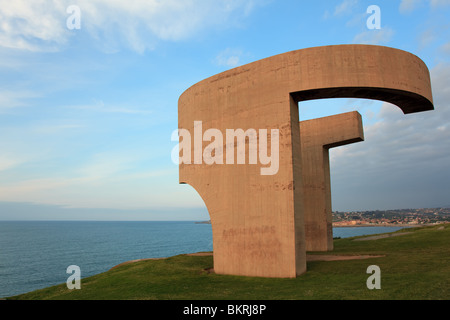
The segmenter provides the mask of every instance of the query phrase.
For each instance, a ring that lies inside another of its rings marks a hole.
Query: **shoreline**
[[[401,224],[377,223],[373,224],[369,223],[355,224],[344,225],[338,224],[333,223],[332,226],[333,228],[354,227],[398,227],[402,228],[411,227],[420,227],[431,226],[436,224],[441,224],[442,222],[438,223],[418,224]],[[195,224],[211,224],[211,221],[196,221]]]
[[[402,228],[409,227],[421,227],[430,226],[434,224],[365,224],[345,225],[334,225],[333,223],[332,227],[334,228],[351,227],[398,227]]]

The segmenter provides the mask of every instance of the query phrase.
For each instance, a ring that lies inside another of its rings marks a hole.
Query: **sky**
[[[330,150],[333,211],[377,210],[450,206],[450,19],[450,0],[330,0],[310,1],[286,0],[43,0],[0,0],[0,220],[208,220],[209,216],[202,199],[191,186],[178,184],[178,166],[171,160],[171,153],[176,144],[171,137],[178,124],[178,98],[184,91],[197,82],[221,72],[281,53],[316,46],[346,44],[370,44],[387,46],[409,51],[422,59],[430,69],[435,110],[405,116],[398,107],[383,102],[359,99],[329,99],[304,102],[299,105],[300,121],[351,111],[359,111],[363,117],[365,141]],[[366,10],[373,4],[380,8],[379,29],[369,28],[367,22],[374,15]]]

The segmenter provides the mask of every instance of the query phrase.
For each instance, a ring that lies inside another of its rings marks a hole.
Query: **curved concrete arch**
[[[180,183],[190,184],[199,192],[207,205],[213,225],[214,241],[214,268],[216,273],[254,276],[277,277],[294,277],[306,272],[305,229],[303,215],[302,172],[298,102],[311,99],[341,97],[350,97],[376,99],[396,104],[405,114],[433,109],[430,75],[426,66],[417,56],[404,51],[387,47],[367,45],[339,45],[304,49],[281,54],[245,65],[208,78],[190,87],[179,97],[179,128],[194,132],[194,123],[201,120],[204,130],[213,129],[224,132],[228,129],[276,129],[279,133],[279,169],[275,175],[260,175],[260,168],[264,165],[215,164],[211,165],[193,161],[180,165]],[[195,156],[195,140],[204,149],[209,143],[195,137],[191,154]]]
[[[339,88],[333,88],[315,89],[298,92],[292,94],[297,101],[301,103],[303,101],[332,98],[358,98],[384,101],[395,105],[401,109],[404,114],[408,114],[432,110],[434,109],[432,100],[430,100],[426,97],[412,92],[402,90],[381,88],[351,87],[343,87]]]

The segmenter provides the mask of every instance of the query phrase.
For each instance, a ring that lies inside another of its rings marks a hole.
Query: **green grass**
[[[450,224],[435,226],[409,229],[411,234],[370,241],[355,241],[351,238],[335,240],[335,250],[328,254],[363,255],[385,255],[385,257],[362,260],[308,262],[307,273],[294,279],[282,279],[230,276],[211,274],[204,270],[213,267],[213,256],[191,256],[181,255],[162,260],[151,260],[138,262],[122,266],[98,275],[92,276],[81,280],[81,290],[70,290],[63,284],[8,298],[9,299],[44,300],[124,300],[128,299],[139,300],[194,300],[199,299],[262,300],[361,299],[365,300],[430,299],[450,299]],[[369,276],[366,272],[368,265],[378,265],[381,270],[381,290],[369,290],[366,285],[366,281]]]

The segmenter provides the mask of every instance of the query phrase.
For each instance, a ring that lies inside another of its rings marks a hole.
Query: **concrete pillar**
[[[301,147],[302,161],[302,176],[305,232],[307,251],[333,251],[332,209],[331,200],[331,189],[329,155],[329,149],[332,148],[362,141],[364,140],[362,120],[361,116],[357,111],[304,121],[300,122]]]

